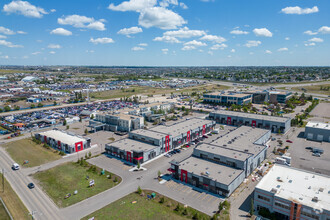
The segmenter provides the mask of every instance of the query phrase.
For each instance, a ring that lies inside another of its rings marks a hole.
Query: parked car
[[[270,140],[275,141],[277,139],[274,137]]]
[[[181,151],[182,150],[178,149],[173,150],[178,153],[181,153]]]
[[[207,135],[203,135],[204,138],[208,138],[208,136]]]
[[[20,168],[19,164],[15,163],[12,165],[12,169],[15,170],[19,170]]]
[[[321,156],[320,153],[313,153],[312,156],[320,157]]]
[[[29,189],[31,189],[35,188],[35,185],[32,183],[30,183],[27,185]]]
[[[170,154],[166,154],[163,156],[170,158],[172,156]]]
[[[212,136],[212,133],[207,134],[210,136]]]
[[[286,140],[286,142],[290,143],[294,143],[290,140]]]
[[[312,152],[315,153],[323,154],[324,152],[324,150],[319,148],[313,148]]]
[[[313,151],[313,147],[307,147],[304,149]]]

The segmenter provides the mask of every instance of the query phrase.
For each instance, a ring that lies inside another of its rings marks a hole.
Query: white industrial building
[[[52,129],[54,130],[51,130],[35,134],[35,138],[39,140],[43,143],[46,143],[53,148],[57,150],[62,151],[66,153],[71,153],[78,152],[84,149],[90,148],[91,146],[91,139],[80,136],[66,131],[56,129]]]
[[[305,132],[304,135],[306,139],[316,141],[321,141],[330,142],[330,127],[329,123],[315,122],[309,121],[311,122],[308,122],[305,128]]]
[[[330,220],[330,177],[323,175],[282,165],[274,165],[258,184],[255,189],[254,196],[254,208],[259,211],[267,209],[276,216],[276,219],[291,220],[295,219],[308,220]]]

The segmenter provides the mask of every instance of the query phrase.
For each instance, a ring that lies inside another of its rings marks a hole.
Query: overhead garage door
[[[317,135],[317,141],[323,141],[323,135]]]
[[[313,137],[313,133],[308,133],[307,135],[307,139],[312,139]]]

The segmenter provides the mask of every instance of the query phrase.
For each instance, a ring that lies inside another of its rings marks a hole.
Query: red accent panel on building
[[[58,149],[62,150],[60,149],[62,149],[61,146],[61,141],[58,141]]]
[[[230,125],[231,123],[231,117],[227,117],[227,124]]]
[[[126,159],[128,162],[132,162],[132,159],[131,152],[127,151],[126,154]]]
[[[205,135],[206,131],[206,125],[203,125],[202,135]]]
[[[47,143],[47,136],[44,136],[44,142]]]
[[[290,220],[293,220],[294,212],[294,204],[295,203],[291,202],[290,216]]]
[[[191,138],[191,134],[189,130],[187,133],[187,142],[190,142]]]
[[[297,205],[296,216],[296,220],[299,220],[300,219],[301,209],[302,205],[300,204]]]
[[[133,159],[138,160],[138,161],[143,159],[143,157],[141,157],[135,158],[137,157],[133,158]]]
[[[170,136],[169,135],[165,137],[165,152],[169,151],[170,149]]]
[[[256,127],[256,121],[254,120],[252,120],[252,124],[251,125],[252,127]]]
[[[186,182],[187,184],[187,178],[188,180],[187,175],[188,177],[187,172],[186,170],[182,170],[181,168],[181,180],[182,182]]]
[[[80,152],[79,151],[83,150],[83,142],[82,141],[80,142],[75,143],[75,148],[76,152]],[[78,146],[80,146],[80,149],[78,149]]]

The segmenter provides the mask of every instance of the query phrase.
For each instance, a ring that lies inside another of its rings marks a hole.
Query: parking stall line
[[[221,201],[219,199],[215,199],[212,203],[213,204],[219,203]]]
[[[184,193],[188,192],[186,191],[191,189],[191,188],[187,186],[186,187],[183,191]]]
[[[202,198],[202,202],[203,201],[207,198],[208,198],[209,195],[207,194]]]
[[[200,193],[197,197],[197,199],[200,199],[203,195],[203,193]]]
[[[192,195],[190,196],[194,197],[197,193],[197,191],[192,191]]]
[[[215,198],[212,196],[211,195],[207,201],[208,202],[209,202]]]

